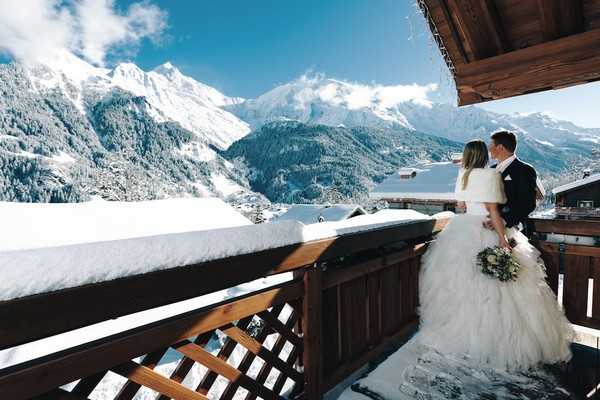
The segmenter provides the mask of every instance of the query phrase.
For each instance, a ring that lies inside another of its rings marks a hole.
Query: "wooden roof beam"
[[[600,29],[586,32],[570,36],[467,64],[457,66],[455,75],[459,97],[459,105],[471,104],[476,102],[475,94],[481,96],[485,100],[505,98],[513,96],[600,80],[600,42]]]
[[[582,0],[537,0],[537,5],[540,25],[544,41],[548,41],[567,36],[584,31],[584,21]]]

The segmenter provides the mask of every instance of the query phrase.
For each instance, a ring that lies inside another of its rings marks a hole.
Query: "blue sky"
[[[380,84],[416,83],[425,84],[446,78],[446,71],[436,50],[432,48],[422,18],[410,0],[334,0],[180,1],[165,0],[153,2],[169,12],[168,39],[159,47],[144,43],[136,61],[145,68],[150,68],[168,59],[185,72],[230,94],[246,97],[254,97],[280,84],[293,79],[308,71],[322,72],[331,77],[365,83],[376,82]],[[450,89],[446,86],[446,96],[450,96]]]
[[[37,0],[33,0],[25,13],[19,0],[1,0],[0,5],[0,27],[9,27],[0,31],[0,62],[10,57],[39,60],[56,50],[66,49],[80,54],[92,63],[109,66],[116,61],[133,61],[147,71],[169,60],[183,72],[230,95],[252,98],[308,72],[323,73],[328,77],[366,84],[393,85],[437,83],[438,90],[428,95],[430,100],[455,104],[456,99],[451,79],[424,21],[413,0]],[[600,82],[581,86],[482,104],[485,109],[501,112],[530,112],[543,111],[586,127],[600,127]]]
[[[292,80],[307,71],[323,72],[330,77],[364,83],[376,83],[386,85],[416,83],[420,84],[439,83],[438,92],[429,96],[436,101],[455,103],[455,94],[439,52],[433,45],[423,19],[411,0],[267,0],[245,1],[240,0],[192,1],[155,0],[154,3],[169,12],[167,36],[160,47],[144,42],[136,59],[141,66],[148,69],[169,59],[184,72],[231,95],[246,97],[255,97],[279,84]],[[570,120],[587,127],[600,127],[600,114],[596,109],[600,103],[600,83],[487,103],[480,106],[492,111],[503,112],[524,112],[545,111],[557,117]],[[125,7],[130,2],[124,1],[118,4]]]

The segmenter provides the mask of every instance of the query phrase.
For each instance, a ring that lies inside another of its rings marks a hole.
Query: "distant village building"
[[[371,191],[369,197],[374,200],[385,200],[391,209],[412,209],[430,215],[443,211],[456,211],[456,202],[454,194],[454,189],[460,166],[462,154],[458,153],[452,155],[452,162],[423,163],[412,168],[403,168],[396,173],[388,177]]]
[[[555,196],[555,212],[557,216],[568,217],[600,217],[600,174],[590,175],[590,171],[584,171],[584,178],[555,188],[552,191]]]
[[[461,164],[462,162],[462,153],[457,152],[451,154],[451,159],[454,164]]]
[[[398,171],[398,175],[400,176],[400,179],[410,179],[415,177],[416,175],[416,170],[413,168],[403,168]]]
[[[290,207],[288,211],[276,218],[274,221],[293,220],[301,222],[304,224],[310,224],[322,222],[328,222],[345,220],[359,215],[363,215],[367,214],[363,208],[357,205],[341,204],[326,205],[320,204],[296,204]]]

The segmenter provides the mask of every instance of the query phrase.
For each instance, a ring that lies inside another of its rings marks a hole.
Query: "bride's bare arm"
[[[508,244],[504,231],[504,226],[502,218],[497,203],[484,203],[489,215],[491,223],[499,238],[499,243],[500,247],[510,248],[509,242]]]

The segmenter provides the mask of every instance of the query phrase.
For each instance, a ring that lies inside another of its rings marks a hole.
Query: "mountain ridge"
[[[88,110],[83,114],[64,93],[61,87],[48,88],[43,91],[37,90],[28,78],[27,71],[17,64],[0,65],[0,164],[2,168],[0,175],[0,200],[19,201],[80,201],[96,196],[111,200],[138,200],[178,196],[227,196],[232,186],[241,192],[250,192],[244,176],[213,150],[209,158],[193,153],[199,143],[196,135],[172,121],[156,121],[152,114],[156,112],[146,98],[115,88],[97,98],[87,98]]]
[[[401,85],[385,87],[376,85],[366,85],[346,82],[328,78],[318,74],[313,77],[304,76],[275,88],[254,99],[224,107],[256,128],[265,123],[280,120],[296,120],[306,123],[324,124],[334,126],[342,124],[346,126],[372,126],[387,127],[395,125],[448,138],[454,140],[466,141],[476,136],[487,136],[496,129],[518,130],[527,133],[531,132],[540,140],[559,140],[558,132],[570,134],[570,139],[600,144],[600,128],[582,128],[568,121],[555,119],[542,112],[533,113],[507,114],[496,113],[474,106],[457,107],[446,103],[436,103],[428,100],[427,95],[430,91],[435,90],[435,85]],[[547,128],[552,131],[546,135],[541,128]],[[520,124],[530,129],[524,129]]]
[[[600,148],[600,129],[582,128],[542,113],[518,114],[511,115],[494,113],[475,107],[460,108],[430,101],[427,96],[436,86],[403,85],[389,86],[355,84],[318,75],[314,77],[302,77],[273,89],[255,99],[228,97],[217,90],[182,74],[172,63],[166,62],[147,72],[132,63],[121,63],[110,69],[95,67],[71,54],[67,54],[54,65],[23,66],[17,63],[0,65],[0,162],[3,166],[1,179],[7,194],[3,198],[49,201],[74,201],[96,193],[102,196],[133,199],[177,195],[216,195],[227,197],[237,192],[248,198],[261,196],[247,189],[263,190],[274,201],[290,200],[317,201],[328,185],[337,185],[334,178],[327,183],[323,176],[341,176],[345,196],[363,197],[380,176],[417,159],[405,156],[410,151],[435,160],[461,148],[456,144],[478,136],[486,139],[492,131],[503,128],[515,131],[519,139],[518,155],[535,165],[544,176],[554,176],[593,159],[593,151]],[[285,138],[297,146],[310,150],[313,160],[295,165]],[[272,170],[284,170],[285,185],[254,179],[261,174],[282,181]],[[265,149],[251,145],[256,136],[276,155],[265,154]],[[133,178],[140,180],[130,187],[132,195],[128,196],[123,182]],[[320,161],[332,166],[332,171],[309,167]],[[422,143],[436,141],[432,152],[423,151]],[[366,164],[362,167],[351,160],[350,153]],[[113,194],[108,188],[111,184],[121,188]],[[316,147],[306,141],[306,137],[313,137]],[[243,146],[246,160],[239,163]],[[260,158],[269,159],[270,165],[262,164]],[[269,139],[264,132],[275,135]]]
[[[95,67],[74,55],[66,52],[54,65],[41,64],[25,68],[36,89],[41,92],[58,88],[83,113],[96,98],[101,97],[117,87],[138,96],[144,96],[157,112],[154,116],[159,122],[169,120],[177,122],[197,136],[199,141],[206,142],[223,149],[250,131],[248,125],[221,107],[242,102],[242,98],[228,97],[211,87],[184,75],[170,63],[163,64],[150,71],[146,72],[133,63],[123,62],[110,69]]]

